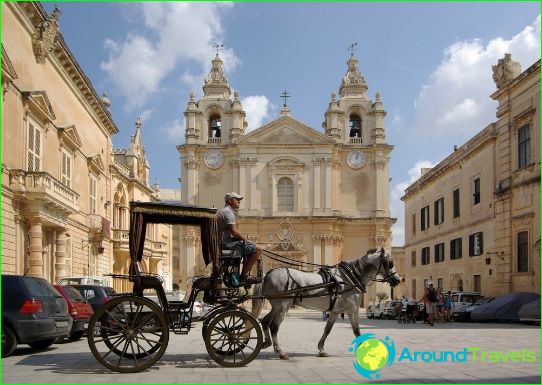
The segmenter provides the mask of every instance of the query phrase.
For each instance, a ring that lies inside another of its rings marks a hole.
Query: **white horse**
[[[270,331],[275,353],[279,354],[281,359],[289,359],[288,354],[281,350],[278,343],[277,334],[285,315],[293,304],[309,309],[324,311],[329,311],[329,318],[325,327],[324,333],[318,344],[319,356],[326,358],[327,354],[324,350],[324,343],[332,328],[339,314],[344,313],[348,315],[354,333],[356,337],[360,335],[358,320],[362,289],[372,281],[387,281],[392,287],[398,285],[400,280],[390,256],[382,249],[370,249],[365,256],[350,262],[343,262],[330,268],[332,277],[336,283],[334,287],[335,295],[325,287],[302,290],[301,292],[297,289],[325,283],[321,274],[301,271],[294,268],[282,267],[270,270],[264,278],[263,282],[254,287],[253,295],[258,298],[252,300],[252,313],[257,319],[263,307],[264,297],[271,303],[272,309],[262,320],[262,325],[265,335],[264,349],[271,346]]]

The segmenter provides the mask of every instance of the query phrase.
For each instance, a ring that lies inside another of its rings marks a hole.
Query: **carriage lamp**
[[[489,256],[493,255],[497,256],[502,261],[504,261],[504,252],[502,251],[497,251],[493,252],[487,252],[486,255],[487,256],[485,259],[486,265],[490,265],[491,263],[491,257]]]

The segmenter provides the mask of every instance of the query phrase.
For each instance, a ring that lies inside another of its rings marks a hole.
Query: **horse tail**
[[[258,297],[252,299],[252,307],[251,314],[257,319],[260,314],[262,310],[265,299],[263,297],[263,282],[260,282],[255,285],[252,293],[254,297]]]

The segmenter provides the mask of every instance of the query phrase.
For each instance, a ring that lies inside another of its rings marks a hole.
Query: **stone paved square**
[[[438,324],[433,327],[422,323],[402,325],[392,320],[369,320],[362,316],[359,322],[363,333],[373,333],[380,339],[389,336],[397,348],[396,362],[390,367],[385,367],[381,372],[381,378],[372,380],[366,379],[356,372],[353,367],[354,355],[348,349],[354,337],[348,320],[338,320],[326,342],[326,350],[331,356],[327,358],[317,357],[317,344],[325,324],[321,319],[321,313],[295,309],[286,316],[279,333],[280,346],[291,355],[290,361],[282,361],[273,352],[272,348],[262,350],[257,358],[246,367],[238,368],[223,368],[209,358],[201,334],[201,325],[197,323],[188,335],[180,336],[172,335],[166,352],[160,361],[150,369],[140,373],[126,374],[115,373],[101,366],[90,353],[86,340],[70,343],[56,344],[44,351],[34,352],[23,346],[11,356],[2,360],[2,383],[367,383],[371,382],[392,383],[540,383],[540,328],[533,325],[498,323],[481,324],[477,323],[462,323]],[[447,350],[457,351],[469,346],[478,346],[483,350],[504,352],[525,349],[536,353],[536,363],[501,362],[497,363],[482,362],[450,363],[397,362],[401,350],[407,346],[410,350],[439,351]]]

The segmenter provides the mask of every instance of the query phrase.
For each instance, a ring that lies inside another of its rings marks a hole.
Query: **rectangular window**
[[[474,256],[481,255],[483,252],[483,232],[476,232],[478,233],[471,234],[469,237],[469,256]]]
[[[422,265],[426,265],[430,263],[430,248],[428,247],[423,247],[421,251],[421,263]]]
[[[415,235],[416,233],[416,214],[414,213],[412,213],[412,234]]]
[[[61,173],[61,182],[66,186],[70,188],[71,188],[71,163],[72,159],[70,154],[65,151],[62,151]]]
[[[473,291],[476,292],[481,293],[481,275],[473,275]]]
[[[528,232],[526,231],[522,231],[517,234],[517,272],[529,272],[529,253]]]
[[[96,214],[97,212],[97,179],[94,175],[90,175],[89,180],[89,213],[92,214]]]
[[[437,225],[442,224],[444,221],[444,198],[441,198],[434,202],[434,224]]]
[[[29,119],[28,122],[28,143],[27,158],[28,162],[27,167],[27,171],[41,171],[41,130],[33,121]]]
[[[435,263],[443,262],[444,260],[444,243],[440,243],[435,245]]]
[[[428,229],[429,227],[429,206],[425,206],[425,207],[421,209],[421,229],[422,231]]]
[[[527,166],[531,163],[530,136],[530,129],[529,125],[521,127],[518,131],[518,136],[517,134],[518,142],[518,168],[523,168]]]
[[[450,241],[450,260],[454,260],[462,258],[462,238],[457,238]]]
[[[411,284],[412,282],[412,298],[416,300],[417,299],[416,286],[416,279],[412,279]]]
[[[454,191],[453,189],[453,216],[454,218],[458,218],[460,215],[460,191],[459,189],[455,189]]]
[[[411,267],[416,267],[416,250],[413,250],[411,253]]]
[[[443,278],[439,277],[438,279],[437,277],[437,288],[443,289]]]
[[[475,179],[474,178],[472,185],[472,191],[473,201],[472,199],[473,205],[475,205],[480,203],[480,179],[479,177]]]

